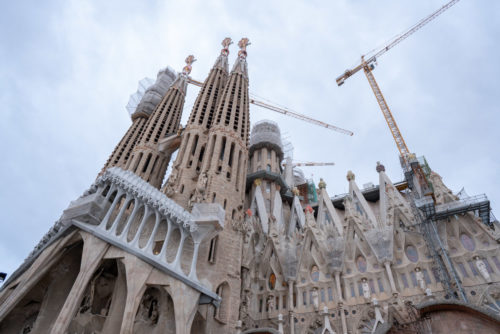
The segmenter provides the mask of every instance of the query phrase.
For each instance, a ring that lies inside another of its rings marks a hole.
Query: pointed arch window
[[[356,263],[357,267],[359,271],[359,272],[363,273],[366,272],[367,268],[367,264],[366,260],[363,256],[359,255],[356,261]]]
[[[475,243],[473,239],[468,235],[464,233],[460,235],[460,240],[462,245],[466,250],[471,251],[471,252],[475,250]]]
[[[311,274],[310,272],[311,280],[314,282],[318,282],[320,277],[320,272],[317,266],[315,265],[313,265],[311,269]]]
[[[274,290],[276,282],[276,275],[273,273],[271,273],[269,277],[268,284],[270,290]]]
[[[419,261],[418,260],[419,258],[417,249],[414,246],[410,245],[408,247],[407,245],[405,252],[407,257],[410,261],[415,263]]]

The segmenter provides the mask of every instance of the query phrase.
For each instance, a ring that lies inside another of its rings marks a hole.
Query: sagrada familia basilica
[[[0,291],[0,334],[50,333],[86,334],[133,333],[289,333],[293,334],[310,333],[500,333],[500,225],[490,214],[489,202],[486,197],[452,193],[423,159],[413,159],[428,180],[433,196],[417,196],[420,190],[409,169],[405,173],[406,179],[398,182],[389,179],[382,164],[373,162],[379,177],[378,185],[358,186],[354,172],[346,171],[348,184],[349,193],[331,197],[327,192],[325,180],[315,184],[303,176],[286,155],[279,127],[271,121],[259,121],[250,129],[247,52],[249,39],[239,40],[239,51],[230,71],[229,54],[230,38],[226,38],[214,65],[203,83],[184,129],[180,124],[193,56],[189,56],[182,72],[178,74],[168,69],[159,72],[156,83],[148,88],[131,117],[132,123],[90,188],[73,201],[20,267],[7,278]]]

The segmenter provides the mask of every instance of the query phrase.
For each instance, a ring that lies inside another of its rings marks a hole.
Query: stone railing
[[[214,236],[223,228],[225,212],[219,204],[195,204],[191,214],[151,185],[131,172],[114,167],[107,170],[81,198],[73,202],[65,212],[71,219],[72,224],[128,252],[201,292],[208,297],[208,301],[218,304],[220,300],[218,296],[200,283],[197,277],[196,268],[200,243],[205,240]]]

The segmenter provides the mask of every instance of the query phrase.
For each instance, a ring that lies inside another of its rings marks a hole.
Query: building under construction
[[[80,333],[240,333],[498,333],[500,329],[500,225],[492,214],[486,195],[468,196],[464,190],[454,195],[425,159],[409,152],[371,72],[375,61],[371,57],[338,79],[339,84],[363,68],[400,151],[405,180],[390,180],[380,162],[373,162],[379,176],[378,185],[358,186],[353,171],[346,171],[349,193],[332,196],[327,193],[325,180],[308,180],[287,152],[277,123],[260,120],[250,128],[249,103],[267,108],[352,136],[351,132],[254,99],[248,91],[247,47],[250,41],[243,37],[230,71],[229,61],[230,38],[224,39],[221,50],[203,83],[189,77],[195,57],[189,56],[181,73],[168,69],[160,71],[152,86],[145,81],[128,106],[132,123],[91,186],[68,207],[19,268],[10,275],[0,290],[0,333]],[[189,83],[201,86],[185,127],[180,124]]]

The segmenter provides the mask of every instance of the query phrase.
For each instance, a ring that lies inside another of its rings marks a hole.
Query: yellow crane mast
[[[405,165],[410,164],[410,152],[399,129],[387,103],[378,85],[372,72],[375,67],[377,59],[389,50],[413,34],[441,14],[459,1],[460,0],[452,0],[410,28],[404,33],[396,37],[367,59],[363,55],[361,58],[361,63],[355,67],[346,71],[336,79],[338,86],[343,85],[346,79],[347,79],[362,69],[363,69],[387,123]]]

